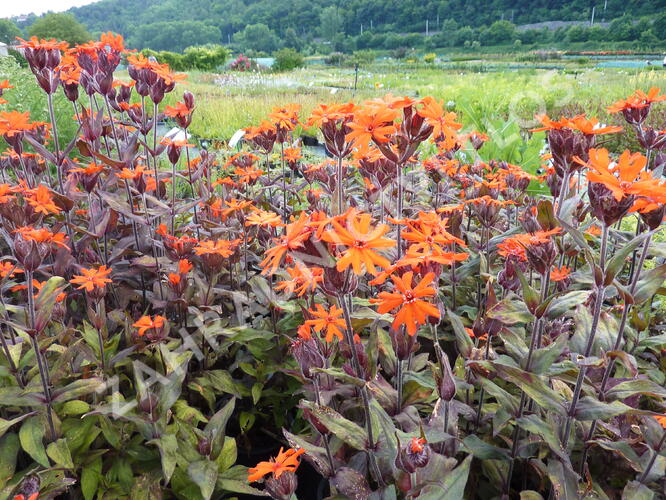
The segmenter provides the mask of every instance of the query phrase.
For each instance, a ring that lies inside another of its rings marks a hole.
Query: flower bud
[[[210,440],[204,437],[200,437],[198,441],[197,446],[197,450],[199,454],[206,457],[210,455],[211,451],[211,445]]]
[[[28,499],[33,496],[39,493],[41,484],[40,478],[36,475],[32,475],[23,480],[21,485],[18,490],[20,493],[16,496],[20,497],[22,495],[24,499]]]
[[[406,446],[400,446],[394,463],[397,468],[409,474],[415,473],[418,468],[423,468],[428,464],[430,457],[430,447],[424,438],[412,438]]]
[[[655,230],[660,226],[663,221],[666,214],[666,205],[663,205],[651,211],[643,213],[640,213],[641,218],[646,225],[648,226],[650,230]]]
[[[290,500],[295,492],[298,484],[297,478],[294,472],[289,471],[285,471],[277,478],[272,476],[265,480],[265,489],[274,500]]]
[[[189,110],[193,110],[194,108],[194,96],[191,92],[187,91],[186,90],[183,94],[183,101]]]
[[[610,227],[627,213],[633,204],[635,199],[634,195],[625,196],[618,201],[610,190],[602,183],[590,182],[588,185],[588,193],[593,215]]]
[[[310,371],[314,368],[324,368],[326,363],[324,358],[319,349],[318,342],[313,338],[308,339],[299,339],[292,342],[290,350],[300,367],[303,376],[308,379],[313,379],[315,375]]]
[[[404,361],[404,360],[408,359],[412,352],[414,352],[416,345],[416,336],[409,335],[402,327],[395,330],[391,328],[389,333],[394,351],[398,360]]]
[[[437,385],[438,394],[441,399],[448,402],[454,398],[456,391],[456,385],[455,380],[448,357],[442,350],[439,344],[435,344],[435,348],[441,369],[435,373],[435,378]]]
[[[358,286],[358,281],[355,275],[347,271],[340,272],[334,267],[324,267],[322,288],[327,294],[336,296],[348,294],[354,292]]]
[[[149,414],[154,422],[157,416],[155,412],[158,404],[158,396],[151,392],[148,392],[145,397],[140,400],[138,405],[140,410],[144,413]]]

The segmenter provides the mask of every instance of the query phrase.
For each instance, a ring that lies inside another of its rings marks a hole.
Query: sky
[[[0,18],[6,18],[30,13],[41,14],[48,11],[60,12],[75,6],[79,6],[91,3],[96,0],[0,0]]]

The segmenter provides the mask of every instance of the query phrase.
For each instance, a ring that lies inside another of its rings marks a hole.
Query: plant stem
[[[367,435],[368,433],[368,455],[371,471],[377,483],[382,487],[384,483],[374,453],[375,444],[374,435],[370,412],[369,401],[369,397],[365,383],[360,389],[365,416]],[[347,295],[338,295],[338,301],[342,308],[346,326],[345,331],[345,339],[350,348],[352,356],[352,365],[357,378],[364,379],[354,341],[353,327],[351,321],[351,313],[349,305],[347,301]]]
[[[105,350],[104,345],[104,339],[102,333],[102,329],[97,327],[98,340],[100,352],[100,356],[101,366],[102,372],[105,373],[106,371]],[[99,318],[102,314],[100,306],[101,300],[96,302],[95,306],[96,308],[96,313],[98,317],[96,324],[100,323],[99,322]]]
[[[52,132],[54,144],[56,161],[56,166],[59,190],[60,194],[65,195],[64,186],[62,176],[62,160],[60,157],[60,148],[58,132],[53,105],[52,93],[47,93],[47,99],[50,119],[52,128]],[[65,225],[68,236],[70,240],[73,254],[76,255],[76,247],[71,225],[69,211],[65,211],[66,224]]]
[[[510,491],[510,486],[518,450],[518,446],[520,435],[520,427],[515,423],[512,439],[511,459],[509,464],[509,468],[507,474],[504,493],[508,495]],[[540,335],[539,333],[541,328],[542,318],[537,318],[533,325],[529,350],[525,368],[526,373],[530,371],[534,352]],[[545,300],[548,288],[547,277],[547,271],[541,278],[541,287],[540,294],[542,304]],[[518,410],[517,419],[522,417],[527,403],[527,394],[521,389],[521,397]]]
[[[664,429],[662,436],[656,448],[654,449],[653,454],[648,464],[639,479],[639,482],[643,483],[646,479],[653,465],[663,446],[666,441],[666,429]]]
[[[398,186],[397,197],[397,219],[401,220],[403,216],[403,181],[402,170],[403,166],[400,162],[396,162],[396,168],[397,172],[396,173],[397,182]],[[402,227],[399,223],[397,226],[397,260],[400,260],[402,256],[402,240],[401,227]]]
[[[479,392],[479,400],[478,404],[476,417],[475,422],[475,430],[479,428],[481,418],[481,414],[483,405],[484,391],[483,386]],[[488,335],[486,342],[486,347],[484,355],[484,360],[488,360],[489,356],[489,352],[491,343],[491,337]]]
[[[638,265],[634,268],[630,274],[630,286],[629,293],[633,295],[639,280],[640,274],[643,267],[651,240],[651,235],[648,235],[643,245]],[[633,304],[625,304],[625,305],[613,348],[613,351],[617,351],[624,337],[624,332],[629,313]],[[599,389],[600,396],[603,397],[617,358],[613,358],[607,365],[603,375],[601,385]],[[593,437],[598,421],[596,419],[592,421],[590,428],[584,442],[589,441]],[[580,468],[581,472],[586,464],[589,447],[585,444],[582,455]]]
[[[400,414],[402,411],[403,387],[404,381],[403,364],[403,360],[396,358],[396,378],[397,400],[397,414]]]
[[[37,340],[37,333],[35,330],[35,313],[33,275],[33,271],[26,271],[29,315],[31,331],[30,335],[37,362],[43,389],[43,393],[47,406],[46,415],[49,426],[51,439],[56,439],[55,426],[53,421],[52,410],[51,396],[49,384],[48,369],[46,365],[46,360],[42,358],[41,352]]]
[[[325,447],[327,457],[331,471],[331,477],[334,476],[336,471],[329,443],[328,437],[325,433],[320,433]],[[317,405],[321,406],[321,400],[319,378],[319,374],[316,374],[313,380],[313,383],[315,391],[315,397]]]
[[[284,142],[281,142],[281,162],[282,180],[283,202],[283,221],[286,223],[288,219],[287,210],[287,205],[286,182],[285,160],[284,155]]]
[[[600,265],[602,277],[602,284],[597,287],[596,295],[591,326],[586,347],[583,356],[586,358],[590,355],[594,342],[600,318],[601,310],[604,298],[605,288],[603,281],[605,277],[606,252],[609,230],[608,225],[604,223],[603,225],[601,241]],[[581,366],[579,372],[564,428],[561,437],[563,449],[567,447],[569,440],[571,428],[582,389],[587,370],[587,366]]]
[[[343,167],[343,159],[340,155],[337,159],[336,171],[337,181],[337,193],[338,197],[337,202],[337,214],[341,214],[344,213],[344,190]]]
[[[196,197],[192,178],[192,174],[190,164],[190,159],[189,148],[185,147],[186,156],[186,160],[188,175],[189,182],[193,199],[193,201]],[[193,215],[197,237],[197,239],[200,239],[200,235],[198,217],[197,206],[198,205],[194,204],[193,209]],[[185,128],[185,137],[187,140],[187,128]]]

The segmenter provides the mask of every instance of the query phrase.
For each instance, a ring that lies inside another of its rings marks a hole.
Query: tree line
[[[220,43],[244,51],[270,53],[284,47],[309,52],[351,52],[364,49],[393,50],[403,47],[414,48],[474,47],[504,45],[545,45],[551,43],[604,42],[635,42],[647,46],[658,46],[666,41],[666,0],[515,0],[470,1],[466,0],[351,0],[343,2],[331,0],[125,0],[102,0],[93,4],[71,9],[58,20],[61,25],[63,16],[72,16],[80,24],[69,38],[77,38],[88,32],[95,34],[110,30],[122,34],[130,47],[160,51],[182,52],[188,47]],[[26,18],[13,29],[27,34],[59,32],[58,24],[48,16]],[[553,30],[543,29],[519,29],[518,25],[553,20],[586,23]],[[4,20],[0,25],[0,41],[10,28]]]

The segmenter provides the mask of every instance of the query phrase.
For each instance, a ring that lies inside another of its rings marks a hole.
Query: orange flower
[[[30,122],[30,113],[28,112],[21,113],[17,111],[2,111],[0,114],[0,135],[10,137],[20,133],[34,129],[34,124]]]
[[[151,329],[156,330],[162,329],[167,319],[162,316],[156,315],[152,317],[150,316],[142,316],[139,320],[135,322],[132,326],[138,328],[138,335],[143,336],[147,330]]]
[[[239,167],[234,170],[234,174],[238,176],[238,182],[241,184],[252,183],[256,181],[260,177],[264,174],[263,170],[253,168],[252,166],[245,168]]]
[[[50,213],[59,213],[60,209],[55,205],[49,189],[41,183],[37,188],[27,191],[25,199],[37,213],[41,213],[46,216]]]
[[[236,198],[232,198],[229,200],[225,200],[225,204],[226,204],[228,208],[222,209],[222,218],[225,219],[230,215],[236,212],[242,212],[248,207],[252,206],[253,202],[246,200],[237,200]]]
[[[515,238],[510,237],[497,244],[498,254],[504,257],[514,257],[521,261],[526,261],[527,259],[524,246]]]
[[[548,231],[537,231],[533,233],[525,233],[516,235],[505,240],[497,245],[500,250],[499,254],[505,256],[514,255],[520,257],[521,253],[516,251],[516,245],[519,245],[524,248],[530,246],[535,246],[547,243],[549,242],[551,237],[558,234],[563,230],[559,227]]]
[[[288,251],[295,250],[302,247],[305,241],[310,237],[311,231],[308,227],[308,219],[305,214],[301,214],[300,218],[286,226],[284,235],[280,238],[275,240],[277,245],[265,251],[266,256],[260,265],[264,268],[261,274],[273,274],[277,269],[280,264],[283,257]]]
[[[115,34],[109,31],[109,32],[101,34],[100,38],[100,42],[102,46],[107,47],[115,51],[120,52],[124,52],[124,40],[121,34]]]
[[[294,129],[298,122],[298,112],[300,108],[300,105],[291,103],[293,104],[288,104],[282,107],[275,107],[268,117],[270,121],[276,128],[289,131]]]
[[[286,148],[284,151],[284,156],[285,160],[289,163],[295,163],[300,159],[302,158],[301,152],[301,148]]]
[[[311,330],[310,326],[306,324],[301,324],[297,329],[297,334],[299,338],[306,340],[310,340],[311,338]]]
[[[164,137],[160,140],[160,144],[171,147],[179,148],[186,147],[194,147],[194,145],[193,144],[189,144],[186,139],[176,140],[172,140],[172,138],[168,137]]]
[[[410,441],[409,446],[411,453],[415,453],[414,454],[423,452],[424,448],[424,447],[427,443],[427,441],[423,438],[419,438],[413,437]]]
[[[571,123],[567,118],[563,117],[558,121],[551,120],[546,113],[542,115],[536,115],[536,119],[540,121],[543,125],[543,127],[532,129],[529,131],[534,132],[539,132],[549,130],[560,130],[564,128],[569,128]]]
[[[187,106],[184,102],[178,101],[175,106],[166,106],[165,109],[164,114],[169,117],[174,118],[178,118],[176,117],[182,118],[187,117],[192,111]]]
[[[3,80],[5,81],[0,81],[0,90],[3,89],[7,89],[14,88],[14,86],[9,83],[9,80]]]
[[[655,420],[665,429],[666,429],[666,414],[662,415],[656,416],[654,416]]]
[[[551,271],[550,275],[550,279],[554,282],[560,282],[566,280],[570,275],[571,269],[565,266],[560,267],[562,268],[555,268]]]
[[[101,164],[91,163],[84,167],[75,167],[70,170],[71,173],[78,173],[87,176],[92,176],[104,170],[104,166]]]
[[[4,183],[5,184],[0,184],[0,204],[7,203],[15,198],[14,194],[17,189],[8,184]]]
[[[229,241],[221,239],[219,240],[208,240],[200,241],[198,245],[194,249],[195,254],[199,256],[206,255],[218,255],[225,258],[229,257],[234,253],[236,245],[238,244],[238,240]]]
[[[193,268],[193,266],[189,260],[185,259],[180,259],[178,262],[178,273],[168,273],[168,279],[169,283],[175,286],[179,285],[183,277],[189,273]]]
[[[639,185],[635,182],[637,177],[648,161],[641,153],[631,153],[626,149],[619,158],[617,164],[611,163],[607,149],[602,148],[598,149],[592,148],[589,152],[589,160],[587,164],[592,170],[587,173],[588,181],[602,184],[612,192],[616,200],[619,201],[626,196],[633,194],[641,194],[638,189]]]
[[[29,497],[25,497],[25,495],[21,494],[15,495],[12,500],[37,500],[38,498],[39,492],[34,492],[36,493],[32,493]]]
[[[77,289],[84,289],[88,292],[93,292],[95,288],[104,289],[107,283],[112,283],[111,279],[106,277],[112,272],[106,265],[102,265],[99,269],[81,269],[82,275],[75,275],[70,281],[70,283],[80,285]]]
[[[157,63],[152,61],[144,56],[143,54],[139,53],[137,54],[132,54],[128,56],[127,60],[129,64],[139,69],[153,69]]]
[[[316,310],[307,310],[317,319],[308,320],[304,323],[319,333],[325,330],[326,334],[325,338],[326,342],[332,342],[335,335],[339,340],[343,340],[343,331],[346,327],[344,318],[342,318],[343,310],[332,304],[328,311],[320,304],[315,305]]]
[[[310,117],[307,122],[308,127],[316,126],[320,127],[326,123],[343,119],[351,116],[354,111],[355,105],[352,103],[346,103],[344,104],[333,104],[329,105],[325,104],[318,104],[313,110]]]
[[[299,297],[303,295],[310,289],[311,293],[315,291],[317,286],[323,279],[323,270],[318,267],[309,268],[298,261],[295,266],[286,269],[291,279],[278,282],[274,289],[292,293],[296,292]]]
[[[365,106],[367,107],[357,109],[351,122],[347,125],[351,131],[347,134],[345,138],[347,142],[353,142],[359,147],[368,145],[372,141],[380,143],[385,143],[390,141],[389,135],[394,134],[397,130],[393,122],[397,117],[397,111],[386,107],[372,106]]]
[[[17,37],[17,39],[21,42],[18,47],[20,49],[28,48],[29,49],[60,50],[64,50],[68,48],[68,43],[63,41],[58,41],[54,39],[39,39],[35,36],[32,36],[29,40],[25,40],[21,38]]]
[[[577,130],[586,135],[597,135],[615,133],[622,131],[624,129],[619,126],[601,126],[596,118],[587,119],[584,114],[573,117],[570,121],[570,128]]]
[[[298,457],[306,451],[302,448],[296,450],[292,448],[285,451],[281,448],[276,458],[269,461],[264,461],[260,462],[254,467],[248,469],[248,482],[254,482],[269,474],[273,474],[273,478],[277,479],[281,476],[283,472],[295,472],[300,463]]]
[[[437,307],[430,303],[419,299],[423,297],[431,297],[436,295],[436,289],[430,286],[435,277],[433,273],[428,273],[417,286],[412,287],[413,272],[406,272],[402,277],[395,276],[391,278],[398,292],[381,292],[377,299],[370,299],[371,303],[378,304],[378,312],[382,314],[399,309],[395,314],[392,326],[394,330],[405,324],[409,336],[415,335],[418,326],[425,323],[428,317],[440,318],[440,313]]]
[[[123,87],[130,88],[135,86],[135,82],[133,81],[127,82],[120,80],[114,80],[112,84],[112,87]]]
[[[32,282],[33,287],[36,292],[34,294],[35,300],[38,296],[39,292],[43,288],[47,281],[40,282],[36,279],[33,279]],[[16,285],[10,288],[10,291],[13,292],[23,290],[27,290],[28,288],[27,284],[22,284],[20,285]],[[66,292],[60,292],[56,297],[56,302],[60,302],[64,301],[67,296]]]
[[[18,233],[27,241],[33,241],[37,243],[54,244],[63,248],[69,248],[64,243],[66,235],[63,233],[53,233],[45,228],[36,229],[30,226],[25,226],[14,231]]]
[[[423,107],[418,110],[418,114],[424,118],[426,122],[434,128],[432,134],[435,139],[441,136],[446,136],[453,130],[459,130],[463,125],[455,122],[456,114],[452,112],[445,113],[441,104],[437,102],[434,98],[427,96],[420,101]]]
[[[619,100],[612,105],[607,107],[608,113],[616,113],[630,109],[640,109],[651,105],[652,103],[666,100],[666,95],[660,95],[660,89],[656,87],[651,87],[647,94],[646,94],[640,90],[637,90],[625,100]]]
[[[165,84],[169,85],[174,84],[187,78],[187,74],[175,73],[172,72],[167,64],[158,64],[152,68],[151,68],[156,75],[163,80]]]
[[[0,277],[4,279],[4,278],[9,277],[13,277],[15,273],[24,273],[21,269],[16,267],[16,263],[9,261],[2,261],[0,264]]]
[[[119,178],[129,180],[136,180],[141,176],[149,172],[145,165],[136,165],[133,171],[127,168],[123,168],[120,173],[116,172],[116,174]]]
[[[438,247],[434,247],[428,251],[424,250],[422,251],[409,249],[401,260],[397,262],[397,266],[411,266],[415,270],[420,266],[428,266],[431,262],[443,265],[451,265],[455,262],[461,262],[467,259],[469,255],[465,253],[446,252]]]
[[[535,116],[542,122],[543,127],[530,130],[536,132],[548,130],[558,130],[566,128],[571,130],[578,131],[586,135],[596,135],[614,133],[622,131],[622,127],[616,126],[601,126],[596,118],[587,119],[584,113],[571,118],[562,117],[559,121],[553,121],[546,114]]]
[[[247,216],[245,224],[247,226],[275,227],[279,227],[282,225],[280,216],[273,212],[269,211],[265,211],[257,208],[253,208],[253,212]]]
[[[358,275],[363,274],[363,268],[375,276],[376,272],[375,265],[386,269],[390,264],[389,260],[375,252],[375,249],[392,247],[396,245],[395,241],[382,237],[390,230],[387,225],[381,224],[374,228],[371,227],[371,214],[361,213],[352,208],[347,214],[338,218],[331,219],[332,230],[327,231],[322,235],[322,239],[327,242],[348,247],[343,253],[336,266],[338,271],[342,271],[352,266],[354,273]],[[344,217],[346,221],[346,228],[338,221]]]
[[[435,212],[420,212],[418,220],[407,220],[407,230],[402,233],[402,236],[406,241],[413,242],[409,249],[410,252],[418,252],[431,253],[434,249],[439,250],[443,250],[443,246],[458,244],[462,246],[466,246],[464,241],[450,234],[445,228],[446,224],[446,220],[441,220]]]

